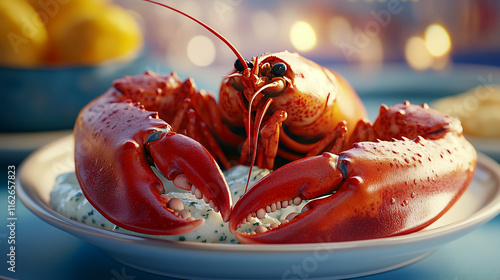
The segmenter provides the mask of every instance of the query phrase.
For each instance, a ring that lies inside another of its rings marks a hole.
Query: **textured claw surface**
[[[182,98],[194,90],[189,82],[181,84],[175,75],[161,76],[147,72],[146,74],[117,80],[111,89],[88,105],[80,112],[74,129],[75,143],[75,170],[84,194],[91,204],[109,220],[122,228],[142,233],[159,235],[182,234],[193,230],[203,224],[203,219],[193,220],[175,201],[171,201],[164,193],[163,184],[150,167],[156,164],[165,175],[183,189],[197,188],[222,214],[227,221],[231,208],[228,187],[216,162],[200,144],[191,138],[173,133],[169,124],[158,116],[170,117],[171,113],[148,111],[152,110],[175,109],[166,105],[173,96]],[[167,160],[174,155],[178,156],[177,160]]]
[[[431,109],[425,104],[418,106],[406,102],[389,107],[381,105],[379,115],[373,125],[363,119],[366,115],[358,97],[340,76],[295,54],[285,52],[253,58],[254,67],[229,75],[222,84],[219,105],[204,93],[196,91],[191,79],[181,83],[175,74],[163,76],[151,72],[117,80],[111,89],[82,110],[75,125],[75,163],[77,176],[86,197],[109,220],[126,229],[149,234],[182,234],[200,226],[204,220],[194,220],[179,201],[165,196],[163,185],[150,167],[155,166],[178,187],[203,200],[222,216],[240,241],[246,243],[293,243],[355,240],[384,237],[414,232],[432,223],[448,210],[467,188],[475,169],[476,152],[463,136],[459,121]],[[227,185],[217,163],[203,145],[227,168],[231,167],[239,144],[243,152],[239,161],[271,169],[286,164],[261,180],[240,199],[231,213],[231,199]],[[291,213],[279,223],[256,227],[250,234],[235,231],[254,217],[263,218],[269,213],[294,205],[302,204],[304,200],[310,200],[299,213]],[[280,75],[272,77],[272,65],[286,66]],[[219,146],[226,139],[231,147]],[[173,128],[191,138],[172,132]],[[235,51],[241,63],[243,58]],[[324,152],[321,156],[312,156]]]
[[[182,189],[188,190],[194,193],[197,198],[203,198],[206,203],[213,205],[216,211],[220,210],[224,221],[228,221],[231,210],[231,198],[226,180],[216,162],[204,148],[201,144],[184,135],[172,133],[165,133],[158,141],[154,141],[148,144],[150,152],[158,169],[165,175],[167,179],[172,180]]]
[[[425,106],[417,106],[406,103],[390,107],[382,106],[379,118],[375,121],[373,134],[382,140],[354,143],[351,149],[342,152],[331,166],[335,166],[343,179],[335,182],[338,186],[330,188],[335,191],[331,196],[318,193],[306,199],[317,198],[306,204],[300,213],[292,213],[283,220],[281,224],[257,229],[252,234],[236,232],[237,239],[243,243],[291,243],[347,241],[385,237],[411,233],[426,227],[438,219],[454,204],[467,188],[473,175],[476,164],[476,152],[470,143],[463,137],[460,124],[454,119],[443,115]],[[237,224],[245,222],[244,215],[250,212],[261,216],[263,212],[255,209],[294,196],[305,198],[302,188],[287,189],[290,174],[278,173],[279,169],[269,175],[272,179],[264,178],[251,189],[265,198],[259,199],[252,197],[256,202],[252,203],[244,196],[235,206],[234,213],[242,213],[231,218],[231,230]],[[311,181],[307,189],[313,190],[318,182]],[[245,210],[239,208],[239,205],[259,205],[250,207]],[[315,172],[318,166],[310,166],[310,172]]]
[[[308,199],[327,194],[332,192],[339,187],[339,183],[343,180],[342,173],[336,168],[337,156],[329,153],[322,154],[324,155],[303,159],[286,165],[278,169],[258,182],[240,198],[236,204],[231,215],[229,222],[230,229],[234,232],[242,222],[246,222],[253,216],[261,216],[268,212],[272,212],[282,207],[294,204],[299,205],[303,199]]]

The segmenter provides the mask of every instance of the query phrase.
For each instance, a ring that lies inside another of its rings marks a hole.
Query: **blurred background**
[[[383,0],[315,1],[223,0],[158,0],[175,7],[205,22],[223,35],[248,59],[266,52],[295,51],[308,58],[337,71],[347,78],[365,102],[371,118],[375,118],[380,103],[399,103],[406,100],[417,103],[432,102],[436,99],[468,91],[476,87],[500,83],[500,2],[491,0],[461,1],[395,1]],[[236,57],[225,44],[193,21],[160,6],[137,0],[18,0],[27,4],[7,4],[15,1],[3,1],[0,5],[0,36],[0,88],[4,102],[0,132],[0,154],[4,161],[12,162],[22,158],[34,149],[70,132],[77,114],[83,106],[110,87],[113,80],[122,76],[139,74],[147,70],[164,73],[176,71],[182,79],[193,77],[198,87],[217,92],[223,75],[231,71]],[[489,141],[487,145],[498,145],[499,141]]]
[[[407,1],[365,0],[343,1],[300,1],[254,1],[232,0],[197,1],[166,1],[208,24],[225,36],[246,56],[256,56],[265,52],[275,52],[285,50],[296,51],[313,60],[325,64],[352,64],[362,69],[369,69],[374,71],[384,63],[391,62],[406,63],[416,70],[444,70],[453,63],[475,63],[500,65],[500,23],[499,18],[500,4],[494,1]],[[126,5],[141,15],[147,15],[143,22],[151,53],[162,56],[177,68],[191,68],[195,65],[203,67],[229,64],[235,56],[218,40],[196,24],[168,10],[135,1],[126,1]]]

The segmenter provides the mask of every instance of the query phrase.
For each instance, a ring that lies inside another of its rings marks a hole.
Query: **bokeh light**
[[[425,35],[424,34],[425,45],[430,54],[436,57],[442,56],[449,52],[451,48],[451,40],[449,35],[445,28],[438,24],[432,24],[426,28]]]
[[[296,21],[292,26],[290,30],[290,38],[291,42],[296,49],[300,51],[308,51],[312,49],[316,46],[317,40],[316,34],[312,26],[308,23],[304,21]]]
[[[425,41],[420,37],[413,37],[409,38],[406,44],[405,49],[405,57],[409,65],[413,68],[417,70],[423,70],[428,68],[432,66],[433,59],[426,47]]]
[[[187,55],[190,61],[194,64],[198,66],[207,66],[213,63],[216,57],[216,51],[215,46],[212,40],[206,36],[198,35],[190,39],[187,46]]]

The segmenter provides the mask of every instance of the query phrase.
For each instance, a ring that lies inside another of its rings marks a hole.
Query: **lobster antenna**
[[[144,0],[144,1],[152,3],[167,8],[176,12],[194,21],[206,29],[210,32],[217,37],[229,47],[241,62],[245,69],[248,69],[248,65],[247,65],[245,60],[243,57],[235,47],[223,36],[211,27],[199,20],[179,10],[165,4],[151,0]]]
[[[243,66],[245,71],[249,68],[245,60],[238,50],[223,36],[211,27],[199,20],[193,17],[192,16],[172,7],[162,3],[156,1],[150,0],[143,0],[166,8],[167,8],[180,14],[194,21],[206,29],[218,38],[223,42],[231,49]],[[252,161],[245,190],[247,190],[252,168],[255,162],[256,156],[257,146],[256,148],[258,135],[257,135],[254,141],[255,143],[255,149],[252,155]],[[251,130],[250,117],[250,111],[249,114],[249,141],[252,141],[252,134]],[[260,89],[254,96],[254,97],[263,90],[264,89]],[[260,127],[261,119],[257,127]],[[268,104],[264,110],[267,110]],[[252,101],[249,105],[251,106]]]
[[[251,149],[251,144],[253,141],[254,147],[253,152],[249,148],[252,158],[251,163],[247,180],[245,188],[245,194],[248,188],[251,176],[252,170],[256,160],[258,140],[258,135],[263,119],[264,116],[267,111],[273,100],[272,99],[268,99],[264,105],[260,114],[260,116],[257,122],[255,134],[256,135],[250,134],[251,129],[250,124],[250,120],[249,123],[249,142],[248,142]],[[253,102],[255,97],[263,90],[274,85],[270,84],[267,84],[269,85],[264,86],[256,93],[255,93],[250,102],[249,108],[251,108]]]

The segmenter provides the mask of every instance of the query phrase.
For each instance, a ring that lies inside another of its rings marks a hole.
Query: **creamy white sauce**
[[[69,172],[58,176],[55,186],[51,193],[50,201],[55,210],[66,217],[91,226],[124,233],[143,236],[148,236],[146,235],[126,230],[115,225],[102,216],[87,200],[84,196],[77,180],[74,172]],[[177,241],[186,241],[216,243],[238,243],[234,235],[229,230],[228,223],[223,222],[220,214],[214,211],[202,200],[196,199],[194,195],[190,193],[177,188],[169,181],[164,179],[163,181],[167,195],[171,198],[177,197],[183,202],[185,209],[188,209],[193,217],[197,219],[205,219],[204,224],[196,230],[187,234],[180,235],[160,236],[149,236],[151,237]],[[231,192],[233,205],[244,194],[249,168],[246,166],[237,166],[224,173]],[[238,231],[250,232],[259,225],[263,225],[268,226],[283,219],[291,212],[299,212],[305,203],[303,202],[298,206],[293,205],[284,209],[278,210],[272,213],[267,213],[263,219],[253,218],[250,222],[243,225]],[[250,186],[271,171],[254,167],[252,171],[252,175],[250,179]]]

